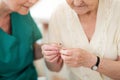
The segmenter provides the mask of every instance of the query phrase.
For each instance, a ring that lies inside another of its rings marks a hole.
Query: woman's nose
[[[84,0],[74,0],[74,5],[76,6],[80,6],[83,1]]]

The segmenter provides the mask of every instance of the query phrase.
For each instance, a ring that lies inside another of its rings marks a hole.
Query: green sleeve
[[[30,23],[31,26],[32,24],[33,30],[33,42],[34,44],[37,40],[42,38],[42,34],[41,34],[40,30],[31,16],[29,12],[28,17],[29,15],[29,20],[34,23]]]

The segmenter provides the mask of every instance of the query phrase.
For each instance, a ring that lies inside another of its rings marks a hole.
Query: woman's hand
[[[58,72],[59,71],[61,70],[63,64],[63,60],[62,60],[59,50],[60,52],[61,45],[57,44],[46,44],[42,45],[41,49],[42,47],[42,52],[46,61],[46,64],[49,70]]]
[[[73,67],[78,67],[82,66],[91,68],[94,64],[95,66],[96,60],[97,62],[97,57],[94,55],[82,49],[78,48],[73,48],[71,49],[62,49],[60,50],[61,56],[64,62],[65,63],[70,66]]]
[[[42,52],[46,61],[52,63],[58,63],[62,62],[62,60],[59,52],[60,48],[60,45],[58,44],[46,44],[42,45]]]

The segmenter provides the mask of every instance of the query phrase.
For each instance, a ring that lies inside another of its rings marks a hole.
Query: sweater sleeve
[[[117,36],[118,34],[117,38],[118,37],[117,41],[118,47],[117,45],[118,52],[118,56],[120,56],[120,29],[118,29],[118,33]]]

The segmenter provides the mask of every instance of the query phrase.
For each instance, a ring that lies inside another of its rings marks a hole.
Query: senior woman
[[[60,71],[60,70],[68,74],[69,79],[64,79],[67,80],[120,80],[120,10],[119,12],[120,6],[120,1],[118,0],[66,0],[66,3],[63,4],[56,10],[51,19],[47,34],[45,39],[44,37],[44,41],[49,44],[44,44],[42,47],[42,51],[44,55],[46,64],[48,68],[49,69],[53,71]]]
[[[39,30],[31,17],[31,16],[29,13],[29,8],[35,4],[38,0],[0,0],[0,80],[37,80],[37,74],[35,68],[33,64],[34,56],[34,52],[36,48],[37,44],[35,43],[36,41],[37,40],[41,38],[41,34],[39,31]]]

